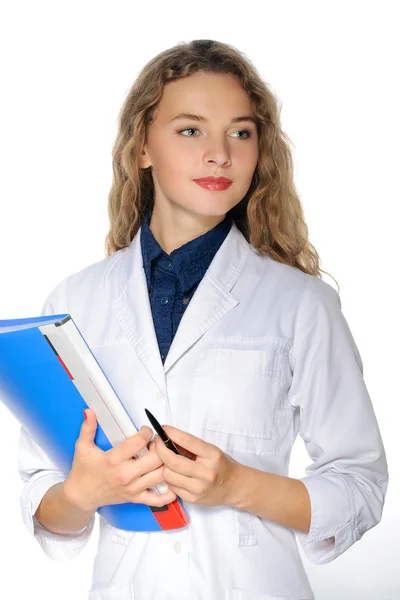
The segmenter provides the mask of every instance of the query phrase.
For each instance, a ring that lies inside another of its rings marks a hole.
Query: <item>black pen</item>
[[[166,433],[162,427],[153,415],[146,408],[145,410],[146,414],[152,425],[160,437],[167,447],[175,453],[180,454],[178,450],[172,441],[168,437]]]

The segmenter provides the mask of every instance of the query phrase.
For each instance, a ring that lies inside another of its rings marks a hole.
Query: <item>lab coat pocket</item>
[[[202,395],[202,406],[207,416],[207,429],[210,433],[210,442],[214,439],[221,444],[227,452],[238,452],[247,455],[268,455],[274,453],[276,442],[274,422],[274,413],[282,368],[283,355],[281,349],[271,342],[261,347],[243,344],[232,347],[221,345],[217,347],[207,346],[204,350],[196,375],[196,395]]]
[[[210,443],[210,435],[215,436],[212,442],[223,451],[229,453],[235,457],[239,462],[246,463],[250,466],[253,461],[251,457],[254,456],[254,460],[258,460],[253,452],[266,452],[266,444],[270,444],[270,440],[263,438],[252,438],[248,436],[237,435],[236,432],[228,431],[223,425],[216,423],[209,423],[207,426],[207,438]],[[256,525],[256,516],[246,511],[235,508],[238,537],[238,546],[253,546],[258,544]],[[235,455],[235,451],[241,453],[247,453],[244,459],[241,454]]]
[[[238,531],[238,546],[241,547],[250,546],[254,546],[258,544],[258,540],[256,526],[256,521],[257,517],[251,513],[235,508]]]
[[[265,432],[261,423],[253,419],[243,419],[241,423],[242,427],[236,426],[232,426],[232,424],[213,421],[209,421],[206,426],[208,434],[207,437],[209,442],[215,444],[225,452],[234,455],[235,453],[246,455],[247,459],[251,459],[251,455],[258,456],[264,456],[274,454],[276,440],[269,437],[270,434]],[[242,457],[236,456],[239,461]],[[249,462],[244,459],[243,462]]]
[[[204,350],[196,374],[195,389],[195,398],[201,400],[201,408],[204,421],[206,441],[215,445],[243,464],[257,468],[264,462],[264,458],[274,454],[276,443],[274,424],[274,412],[282,366],[282,351],[273,341],[263,341],[263,345],[256,346],[255,341],[244,344],[234,344],[231,339],[228,343],[220,342],[214,345],[208,344]],[[237,542],[240,547],[258,545],[257,526],[257,516],[235,508],[238,535]]]

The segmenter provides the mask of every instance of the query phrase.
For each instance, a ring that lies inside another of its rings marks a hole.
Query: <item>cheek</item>
[[[195,177],[199,169],[197,161],[187,152],[182,152],[181,148],[177,149],[171,148],[169,152],[163,154],[158,160],[156,168],[157,177],[162,187],[172,193],[177,190],[185,178],[190,181],[191,178]]]
[[[160,183],[174,178],[181,169],[181,164],[187,163],[189,153],[186,147],[171,135],[166,135],[162,132],[154,130],[149,138],[149,148],[152,160],[154,170]]]
[[[252,146],[248,146],[247,148],[239,147],[235,147],[235,152],[232,156],[234,163],[238,169],[242,172],[244,176],[249,175],[251,180],[251,178],[255,169],[257,165],[258,157],[258,147],[256,143]]]
[[[172,169],[172,164],[176,174],[186,176],[190,179],[194,177],[203,175],[202,166],[202,153],[199,147],[195,149],[195,144],[187,144],[177,144],[174,153],[170,158]],[[199,167],[200,169],[200,175],[199,174]]]

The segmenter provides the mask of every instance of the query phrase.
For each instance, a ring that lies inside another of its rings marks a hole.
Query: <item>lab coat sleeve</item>
[[[309,532],[294,531],[307,557],[315,564],[324,564],[332,561],[344,552],[370,529],[380,522],[388,484],[388,467],[383,443],[371,400],[363,378],[363,365],[358,349],[342,312],[340,297],[334,288],[318,278],[309,277],[297,312],[294,341],[291,352],[292,380],[289,392],[289,402],[295,407],[300,407],[299,434],[303,438],[308,453],[313,463],[305,469],[306,476],[300,479],[308,489],[311,505],[311,520]]]
[[[59,470],[49,456],[25,429],[21,426],[18,451],[18,463],[19,473],[23,483],[23,487],[19,499],[23,522],[29,531],[39,543],[46,555],[55,560],[62,561],[71,559],[79,553],[88,542],[95,524],[95,515],[85,527],[74,535],[66,534],[56,534],[44,528],[35,516],[36,511],[47,490],[56,484],[64,481],[66,477],[63,472]],[[65,302],[65,292],[66,280],[63,280],[49,295],[40,314],[45,315],[67,313]]]

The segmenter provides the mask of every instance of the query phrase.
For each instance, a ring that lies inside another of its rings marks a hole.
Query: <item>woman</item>
[[[135,423],[142,427],[138,434],[105,454],[95,445],[96,417],[88,409],[76,447],[73,467],[66,478],[25,431],[21,430],[20,471],[25,483],[21,498],[25,524],[49,556],[62,561],[78,554],[90,538],[98,506],[131,501],[160,507],[180,496],[189,515],[190,525],[179,530],[152,533],[117,530],[100,517],[100,537],[89,598],[93,600],[153,599],[310,600],[314,597],[298,551],[296,536],[310,560],[319,565],[334,560],[380,521],[388,482],[386,456],[371,401],[362,376],[362,360],[342,312],[338,293],[321,279],[318,254],[310,243],[303,213],[293,182],[291,153],[280,126],[277,101],[250,62],[230,45],[200,39],[168,49],[145,65],[122,107],[113,157],[114,180],[109,199],[110,230],[106,242],[106,258],[63,280],[49,296],[41,314],[71,313]],[[299,432],[313,461],[300,481],[287,476],[291,449]],[[177,456],[152,434],[143,411],[146,406],[165,426],[166,432],[185,454]],[[166,480],[169,490],[158,497],[146,488]],[[134,462],[130,457],[148,444],[151,451]]]

